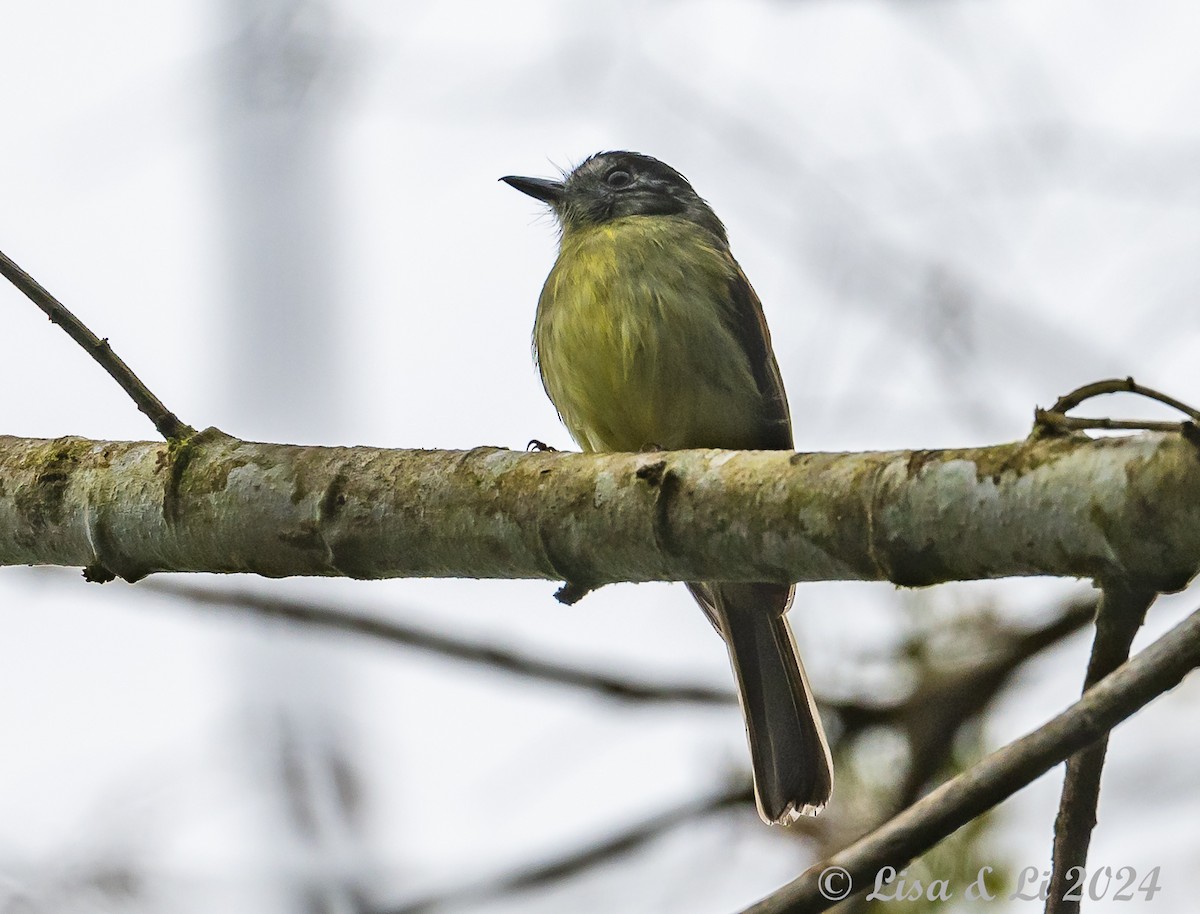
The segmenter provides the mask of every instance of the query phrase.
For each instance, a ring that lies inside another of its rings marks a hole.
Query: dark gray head
[[[559,181],[513,176],[507,176],[500,179],[520,191],[549,204],[566,232],[600,224],[627,216],[675,215],[685,218],[709,230],[723,243],[727,243],[726,231],[719,219],[682,174],[659,160],[635,152],[612,151],[594,154]]]

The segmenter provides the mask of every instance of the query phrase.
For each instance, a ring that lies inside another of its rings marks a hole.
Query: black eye
[[[632,175],[627,170],[618,169],[608,173],[605,179],[605,183],[611,188],[618,189],[628,187],[633,181]]]

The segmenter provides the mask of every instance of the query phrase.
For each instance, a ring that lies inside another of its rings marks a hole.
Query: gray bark
[[[0,564],[89,566],[133,580],[156,571],[250,572],[268,576],[544,578],[591,586],[618,581],[683,580],[760,581],[887,580],[910,587],[956,580],[1032,575],[1117,579],[1159,592],[1181,589],[1200,567],[1200,462],[1196,446],[1177,434],[1148,433],[1126,437],[1045,436],[983,448],[916,452],[817,453],[693,451],[634,454],[525,453],[485,447],[463,452],[305,447],[240,441],[210,429],[181,444],[0,437]]]

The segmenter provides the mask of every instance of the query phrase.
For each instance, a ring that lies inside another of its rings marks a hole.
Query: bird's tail
[[[737,684],[751,751],[756,800],[760,816],[769,824],[789,824],[803,815],[817,815],[829,800],[832,788],[832,766],[828,745],[785,612],[791,597],[791,587],[771,584],[726,584],[718,585],[692,585],[692,590],[725,638]]]

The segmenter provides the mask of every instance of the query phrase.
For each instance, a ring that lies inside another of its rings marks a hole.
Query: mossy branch
[[[961,450],[833,454],[701,451],[637,454],[524,453],[491,448],[460,452],[305,447],[244,442],[210,429],[178,444],[0,437],[0,565],[52,564],[103,569],[131,581],[156,571],[250,572],[270,576],[539,578],[570,581],[578,589],[619,581],[684,580],[772,581],[887,580],[906,586],[1017,575],[1048,575],[1119,580],[1155,593],[1182,588],[1200,569],[1200,457],[1194,444],[1176,432],[1094,440],[1081,436],[1038,436],[1005,445]]]

